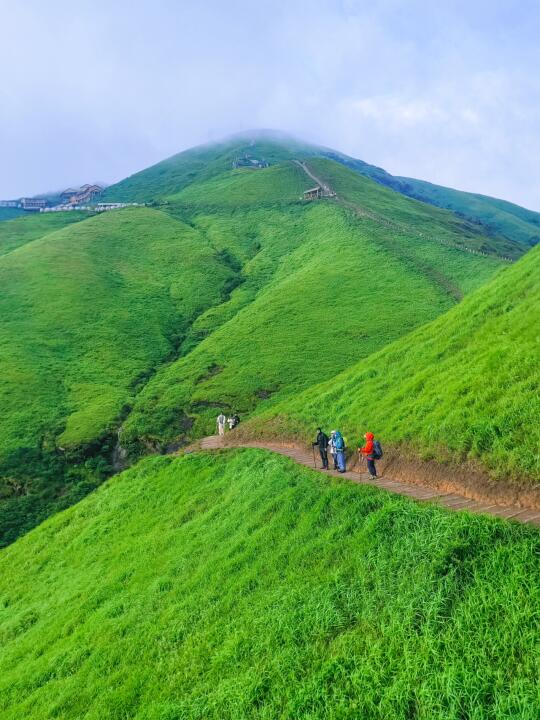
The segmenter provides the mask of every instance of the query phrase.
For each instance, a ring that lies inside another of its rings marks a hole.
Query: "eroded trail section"
[[[496,517],[514,520],[526,524],[540,526],[540,510],[529,509],[513,506],[505,506],[483,502],[457,494],[413,484],[408,484],[385,476],[372,480],[368,473],[349,471],[341,475],[333,470],[323,471],[315,458],[316,469],[325,474],[343,478],[356,483],[374,486],[387,491],[406,496],[418,501],[429,501],[453,511],[465,510],[475,513],[490,515]],[[304,449],[296,445],[283,445],[263,441],[236,442],[229,436],[209,436],[199,440],[198,447],[202,450],[208,451],[232,448],[256,448],[263,449],[283,455],[302,465],[314,469],[314,457]]]

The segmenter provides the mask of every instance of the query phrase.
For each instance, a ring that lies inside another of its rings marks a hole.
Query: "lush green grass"
[[[236,274],[196,230],[157,210],[131,209],[97,216],[32,241],[0,259],[0,366],[0,477],[0,525],[3,539],[41,516],[42,499],[36,489],[44,472],[48,474],[59,447],[76,452],[75,461],[80,462],[80,447],[88,449],[82,455],[94,453],[118,426],[140,384],[146,380],[155,367],[174,354],[194,319],[209,306],[223,301]],[[52,455],[43,467],[37,463],[36,452]],[[54,482],[46,497],[55,499],[59,490]]]
[[[459,216],[481,224],[481,230],[497,237],[496,242],[511,257],[515,257],[516,243],[528,247],[540,242],[540,213],[522,207],[507,201],[479,194],[465,192],[406,177],[394,176],[382,169],[337,152],[325,149],[321,154],[342,164],[375,181],[409,197],[453,211]],[[507,241],[501,243],[501,234]]]
[[[497,234],[489,234],[484,226],[459,217],[450,211],[417,201],[376,184],[366,177],[359,175],[354,176],[349,169],[338,163],[326,159],[314,158],[308,161],[308,165],[321,178],[337,191],[340,197],[358,207],[375,213],[393,223],[394,234],[401,236],[408,236],[409,241],[419,251],[428,250],[433,243],[449,244],[479,252],[493,254],[514,259],[519,258],[526,249],[521,242],[509,240]],[[410,232],[413,227],[414,233]]]
[[[262,170],[230,169],[230,161],[239,151],[238,142],[220,150],[207,148],[205,171],[190,186],[162,198],[161,210],[138,208],[97,216],[60,229],[60,225],[86,216],[43,214],[4,223],[0,279],[4,292],[0,300],[0,405],[0,542],[7,542],[51,511],[80,496],[82,486],[90,490],[109,469],[116,430],[124,422],[123,441],[135,455],[211,431],[218,409],[238,410],[243,417],[262,403],[274,403],[332,376],[450,308],[463,294],[478,286],[503,265],[498,259],[473,255],[456,248],[465,237],[483,241],[476,231],[446,212],[400,196],[338,164],[322,159],[313,165],[335,184],[345,202],[308,203],[299,198],[313,182],[295,163],[287,161]],[[292,153],[291,147],[263,141],[246,149],[273,162]],[[161,187],[162,191],[181,181],[173,174]],[[200,150],[191,154],[201,162]]]
[[[360,438],[368,428],[389,443],[403,443],[417,455],[427,458],[463,460],[469,458],[481,461],[498,479],[536,484],[540,481],[540,376],[538,370],[540,354],[540,248],[536,248],[470,296],[450,312],[364,360],[340,376],[272,409],[255,422],[259,432],[268,427],[287,436],[296,435],[307,437],[318,424],[340,426],[352,438]]]
[[[0,555],[0,713],[4,720],[46,720],[50,718],[101,720],[227,719],[282,718],[390,720],[537,719],[540,709],[538,694],[538,611],[540,596],[537,531],[505,522],[443,511],[376,490],[333,481],[263,451],[236,451],[229,455],[150,459],[108,482],[78,505],[54,517]]]
[[[406,194],[448,209],[466,217],[478,220],[486,227],[509,238],[513,239],[525,245],[531,246],[540,242],[540,213],[530,210],[509,202],[479,194],[468,193],[409,178],[396,178],[400,181],[399,186],[394,188]]]
[[[27,214],[21,217],[0,224],[0,256],[4,255],[19,247],[73,223],[88,218],[88,213],[72,211],[68,212]]]
[[[329,158],[401,194],[454,211],[460,216],[483,225],[477,230],[484,238],[485,248],[514,258],[540,239],[540,214],[507,202],[485,196],[458,191],[413,179],[394,177],[382,169],[324,147],[306,143],[279,133],[252,131],[218,142],[189,149],[151,167],[143,170],[107,189],[103,198],[114,201],[141,201],[158,200],[174,194],[189,186],[214,178],[231,169],[234,159],[244,155],[264,159],[273,164],[295,159]]]
[[[315,147],[290,138],[278,137],[257,131],[218,142],[198,146],[173,156],[149,168],[143,170],[108,188],[103,196],[106,201],[145,201],[161,199],[175,194],[191,185],[202,183],[231,170],[234,159],[246,155],[274,164],[300,157],[312,155]]]
[[[328,160],[316,169],[334,170],[342,186],[348,181],[374,217],[359,217],[348,208],[333,201],[307,203],[294,200],[302,188],[302,171],[295,165],[275,166],[266,170],[234,172],[175,195],[169,208],[234,255],[242,265],[243,284],[234,291],[229,302],[198,317],[183,349],[187,354],[155,375],[138,397],[125,426],[125,441],[140,439],[162,442],[179,438],[186,432],[174,419],[185,414],[195,419],[191,434],[211,432],[217,410],[248,412],[271,395],[273,402],[331,376],[450,308],[462,294],[477,286],[503,266],[499,260],[465,253],[455,247],[462,234],[450,214],[406,199]],[[427,223],[449,241],[444,245],[418,235]],[[390,222],[396,213],[404,230],[397,233]],[[279,200],[281,187],[286,187],[293,201]],[[249,199],[253,210],[243,205]]]
[[[12,220],[20,216],[25,214],[24,210],[17,208],[8,208],[0,207],[0,222],[8,220]]]

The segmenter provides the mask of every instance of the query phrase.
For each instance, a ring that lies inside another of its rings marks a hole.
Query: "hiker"
[[[234,417],[232,416],[231,416],[227,418],[227,423],[229,427],[229,431],[230,429],[232,431],[234,429],[235,425]]]
[[[335,441],[334,443],[335,438],[336,430],[332,430],[328,445],[330,449],[330,452],[332,456],[333,464],[333,468],[336,472],[339,468],[337,461],[337,450],[335,446]]]
[[[342,435],[339,431],[334,431],[334,436],[333,441],[336,452],[336,459],[338,467],[338,472],[342,473],[346,473],[345,443],[345,441]]]
[[[236,412],[233,416],[233,428],[234,428],[239,424],[240,420],[240,418],[238,414]]]
[[[328,455],[327,450],[329,439],[327,435],[323,432],[321,428],[317,428],[317,435],[316,440],[312,443],[313,447],[317,446],[318,447],[322,463],[322,469],[328,469]]]
[[[221,436],[223,436],[225,432],[225,428],[226,418],[222,411],[217,417],[216,421],[218,433]]]
[[[377,478],[377,473],[375,464],[375,460],[381,459],[383,455],[382,448],[379,441],[375,440],[373,432],[366,432],[364,437],[366,441],[365,445],[358,450],[359,454],[363,456],[367,459],[367,465],[370,476],[374,479]]]

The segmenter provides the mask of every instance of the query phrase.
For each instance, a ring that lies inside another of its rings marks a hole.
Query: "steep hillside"
[[[4,370],[0,382],[0,543],[8,542],[55,508],[69,504],[109,473],[119,430],[122,440],[113,457],[117,466],[125,448],[135,457],[211,431],[217,410],[238,410],[243,417],[262,403],[274,403],[334,375],[452,307],[461,297],[507,264],[497,257],[471,253],[489,241],[474,227],[445,211],[407,199],[327,159],[311,163],[337,186],[338,198],[312,203],[300,199],[313,180],[296,162],[284,161],[259,170],[229,167],[216,175],[222,157],[216,150],[207,170],[212,176],[162,198],[158,209],[129,209],[90,218],[39,237],[45,227],[71,220],[72,215],[35,216],[4,224],[19,229],[5,239],[4,248],[21,247],[0,257],[0,361]],[[290,151],[275,144],[264,154],[274,160]]]
[[[72,509],[56,516],[0,554],[0,714],[4,720],[93,719],[157,720],[183,718],[206,720],[288,719],[457,720],[475,718],[536,720],[540,711],[537,689],[537,655],[539,590],[538,535],[533,530],[498,521],[421,506],[374,489],[329,481],[284,459],[256,450],[209,457],[199,453],[181,459],[153,458],[114,478]]]
[[[8,208],[0,207],[0,222],[8,220],[13,220],[20,216],[25,214],[24,210],[16,208]]]
[[[328,158],[402,194],[453,211],[476,224],[482,224],[481,233],[491,237],[491,245],[499,246],[499,254],[517,258],[526,249],[540,240],[540,214],[505,201],[482,195],[463,192],[408,178],[395,177],[380,168],[327,148],[303,142],[282,133],[255,130],[231,137],[221,142],[195,147],[139,172],[106,190],[105,199],[113,201],[143,201],[158,200],[182,190],[191,184],[203,182],[230,169],[235,159],[245,157],[264,160],[273,164],[295,159]]]
[[[0,224],[0,256],[4,255],[19,247],[64,227],[88,218],[88,213],[71,211],[69,212],[27,214],[22,217],[7,221]]]
[[[60,467],[72,451],[75,464],[95,454],[105,442],[105,467],[111,450],[106,449],[132,395],[157,365],[175,353],[193,319],[210,306],[223,301],[235,279],[235,272],[196,230],[154,209],[133,209],[97,216],[45,236],[0,258],[0,408],[0,471],[1,483],[0,516],[1,538],[10,537],[21,524],[27,527],[44,511],[41,506],[56,499],[66,502]],[[72,480],[93,482],[92,469],[80,464],[74,476],[64,480],[69,486]],[[67,455],[58,455],[57,446],[66,449]]]
[[[252,134],[241,134],[225,140],[195,147],[171,157],[149,168],[143,170],[108,188],[103,196],[106,201],[123,202],[146,201],[160,199],[176,193],[190,185],[197,185],[231,170],[235,159],[246,157],[275,164],[298,157],[311,156],[315,148],[287,136],[255,130]]]
[[[358,439],[367,428],[382,437],[386,443],[402,446],[416,456],[461,464],[468,460],[480,461],[494,477],[519,485],[537,486],[540,480],[540,424],[540,377],[538,371],[540,352],[540,248],[534,248],[521,260],[465,299],[453,310],[366,359],[339,376],[275,408],[255,421],[257,432],[277,432],[286,436],[308,437],[317,424],[343,427],[350,439]]]
[[[338,162],[375,181],[409,197],[450,210],[462,217],[483,225],[483,231],[496,237],[501,235],[512,243],[517,243],[527,248],[540,242],[540,213],[522,207],[510,202],[480,194],[460,191],[413,178],[394,176],[380,168],[331,150],[322,149],[322,155]]]
[[[291,395],[320,380],[334,376],[354,362],[450,308],[460,297],[503,265],[498,259],[471,254],[460,249],[463,238],[479,236],[446,212],[403,198],[326,159],[323,168],[340,176],[341,185],[350,184],[352,198],[361,198],[363,211],[358,213],[353,202],[322,201],[318,203],[297,202],[291,185],[290,203],[272,208],[275,189],[306,176],[293,162],[259,171],[236,172],[190,188],[171,197],[168,209],[222,244],[227,237],[227,250],[243,260],[247,244],[259,249],[242,270],[243,284],[233,292],[229,303],[198,318],[192,329],[192,339],[202,340],[196,347],[191,342],[184,345],[185,356],[157,373],[138,396],[124,427],[124,441],[160,444],[181,438],[185,430],[176,419],[186,415],[195,420],[191,435],[211,432],[217,410],[249,412],[262,401]],[[424,228],[444,239],[422,236]],[[399,233],[394,226],[394,218],[399,220]]]

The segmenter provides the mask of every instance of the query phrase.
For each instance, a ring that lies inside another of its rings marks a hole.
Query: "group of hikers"
[[[216,424],[218,435],[223,436],[225,433],[225,426],[229,426],[229,430],[233,430],[240,422],[240,417],[236,412],[228,418],[221,411],[216,420]]]
[[[318,447],[322,463],[323,469],[329,469],[328,452],[332,455],[334,469],[341,473],[346,473],[346,444],[343,435],[338,430],[333,430],[329,437],[321,428],[317,428],[317,436],[314,442],[312,443],[313,447]],[[376,440],[372,432],[366,432],[364,436],[366,443],[362,446],[358,448],[358,454],[367,460],[367,465],[369,473],[372,478],[376,478],[377,476],[375,461],[381,459],[383,455],[382,448],[380,442]]]
[[[328,452],[332,456],[333,464],[333,469],[341,473],[346,473],[346,442],[341,432],[337,430],[332,430],[329,437],[319,426],[316,438],[312,445],[318,448],[320,455],[323,469],[328,470],[329,466]],[[367,460],[368,472],[372,478],[377,478],[377,472],[375,462],[383,457],[382,445],[374,436],[373,432],[365,432],[365,444],[358,447],[358,454]],[[232,431],[240,422],[240,418],[236,412],[228,418],[221,411],[216,419],[217,435],[224,436],[226,424]]]

